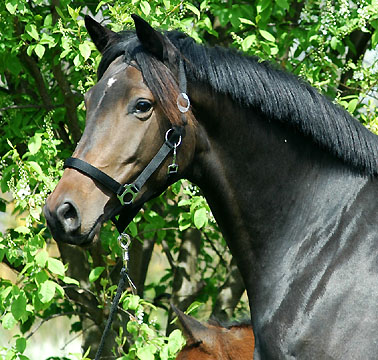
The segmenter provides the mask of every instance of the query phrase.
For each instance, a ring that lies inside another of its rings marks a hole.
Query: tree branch
[[[67,313],[57,314],[53,314],[48,317],[44,319],[38,324],[36,328],[27,335],[25,339],[27,340],[35,334],[43,324],[52,319],[63,316],[74,315],[86,316],[87,315],[75,312],[69,312]]]
[[[172,300],[175,305],[181,309],[186,309],[195,299],[205,286],[204,282],[199,279],[197,271],[197,261],[200,250],[201,238],[201,232],[195,228],[190,228],[183,232],[182,241],[174,274],[172,286]],[[176,325],[171,323],[173,316],[171,308],[169,311],[168,318],[167,335],[176,328]]]
[[[64,104],[66,108],[67,124],[73,139],[76,144],[79,141],[81,136],[81,131],[79,125],[76,107],[77,109],[76,99],[75,95],[71,92],[70,85],[59,64],[52,67],[53,73],[58,85],[62,92],[64,100]]]
[[[26,104],[24,105],[11,105],[6,107],[0,108],[0,111],[5,111],[13,109],[22,109],[33,108],[38,109],[42,108],[50,110],[52,108],[60,108],[65,106],[62,104],[55,105],[51,107],[47,107],[46,105],[42,104],[37,105],[31,104]]]
[[[211,316],[212,317],[220,321],[225,321],[231,319],[235,308],[239,302],[242,295],[245,290],[245,286],[234,258],[232,258],[228,271],[229,274],[226,280],[220,289],[220,290],[216,299]]]
[[[360,30],[356,30],[350,34],[350,41],[355,47],[355,53],[351,47],[349,47],[348,52],[345,59],[345,63],[347,63],[351,60],[354,63],[363,58],[364,55],[368,47],[372,34],[373,33],[367,33]],[[353,74],[353,68],[341,75],[339,89],[342,93],[342,97],[354,93],[346,86],[343,84],[347,84],[347,81],[352,78]],[[359,90],[355,91],[358,92]]]

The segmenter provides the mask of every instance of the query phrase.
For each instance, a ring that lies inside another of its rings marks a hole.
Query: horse
[[[268,63],[233,50],[197,44],[193,39],[177,31],[160,32],[134,14],[135,31],[113,32],[89,17],[85,18],[87,30],[102,57],[98,70],[98,83],[85,94],[87,113],[85,130],[58,184],[46,201],[44,212],[50,230],[55,240],[83,246],[91,243],[103,223],[121,211],[126,225],[145,203],[179,179],[186,178],[200,187],[236,261],[247,290],[255,339],[254,359],[374,359],[378,352],[378,228],[378,138],[342,108],[333,103],[304,81]],[[167,168],[175,164],[175,169],[167,175]]]
[[[176,360],[230,360],[253,359],[254,341],[254,337],[252,328],[250,321],[243,323],[238,323],[227,326],[223,326],[216,321],[211,320],[204,324],[195,319],[172,306],[177,316],[186,340],[186,344],[176,357]]]

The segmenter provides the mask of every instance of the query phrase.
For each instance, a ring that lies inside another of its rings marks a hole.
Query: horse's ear
[[[161,61],[164,61],[166,58],[166,44],[164,36],[153,28],[144,20],[136,14],[132,14],[131,16],[134,21],[135,25],[136,33],[139,40],[142,44],[144,48],[156,57]]]
[[[97,49],[98,49],[102,54],[107,45],[118,38],[118,34],[103,26],[91,17],[87,15],[85,17],[85,25],[88,32]]]
[[[203,342],[204,335],[208,332],[208,328],[204,325],[192,317],[187,315],[178,309],[171,303],[171,307],[176,314],[181,325],[182,330],[188,342],[188,343],[192,343]]]

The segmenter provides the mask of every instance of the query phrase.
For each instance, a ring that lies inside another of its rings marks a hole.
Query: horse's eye
[[[152,107],[152,103],[146,100],[139,100],[135,107],[135,112],[141,114],[141,113],[145,113],[149,111]]]

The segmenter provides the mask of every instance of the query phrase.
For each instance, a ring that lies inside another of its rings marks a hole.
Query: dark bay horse
[[[236,360],[253,359],[254,341],[254,337],[252,327],[250,323],[241,323],[225,327],[214,321],[210,321],[204,324],[178,310],[174,308],[186,340],[186,344],[177,356],[176,360]]]
[[[173,162],[172,153],[162,159],[160,165],[123,207],[126,220],[130,220],[146,201],[159,194],[177,179],[186,177],[201,188],[223,233],[240,270],[248,293],[256,342],[254,359],[376,359],[378,352],[378,137],[369,131],[345,111],[322,96],[312,87],[293,76],[253,57],[248,57],[231,50],[203,47],[179,32],[159,33],[135,15],[136,32],[114,33],[87,17],[86,24],[89,34],[103,56],[98,71],[99,82],[86,94],[87,122],[84,134],[72,156],[91,165],[130,189],[159,150],[169,129],[181,128],[182,142],[174,141],[177,157],[178,171],[167,177],[167,167]],[[101,224],[120,211],[120,201],[109,187],[90,177],[86,171],[68,167],[53,193],[49,196],[45,208],[47,222],[56,240],[79,245],[89,244],[99,231]],[[181,101],[179,83],[185,83],[192,106],[183,119],[175,100]]]

